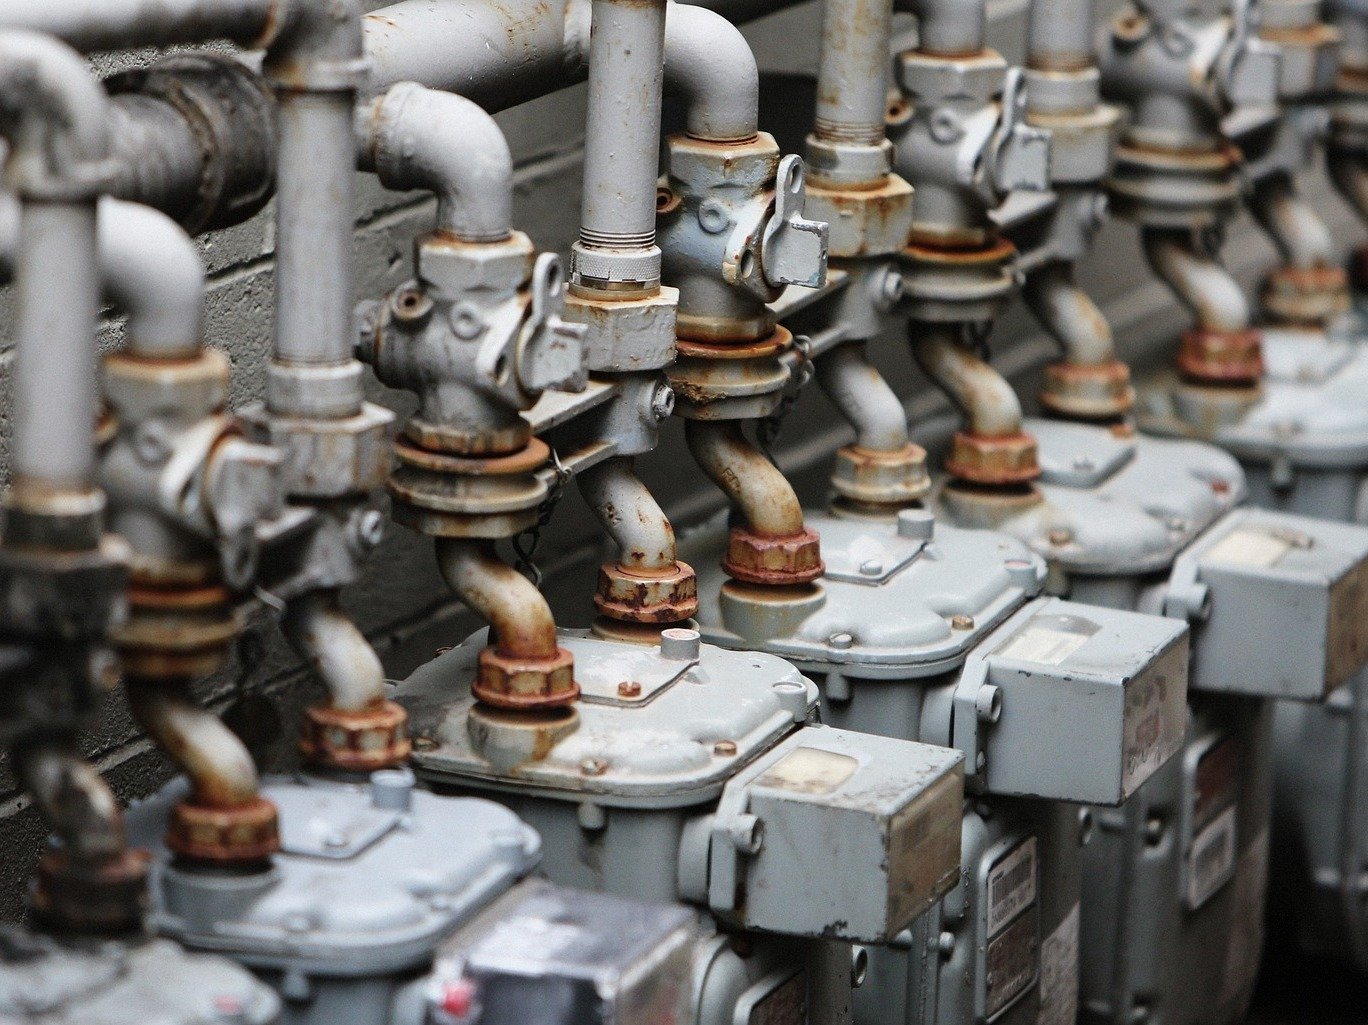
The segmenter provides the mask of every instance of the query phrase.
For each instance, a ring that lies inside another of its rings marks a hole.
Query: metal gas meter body
[[[1269,847],[1273,699],[1321,702],[1361,666],[1368,641],[1361,595],[1368,581],[1368,530],[1244,507],[1245,481],[1238,463],[1219,449],[1193,441],[1150,438],[1100,427],[1053,421],[1027,421],[1040,447],[1042,502],[995,511],[944,488],[939,503],[962,518],[986,521],[1019,538],[1050,563],[1048,590],[1083,602],[1168,615],[1192,624],[1190,708],[1183,751],[1118,810],[1096,810],[1097,835],[1084,854],[1082,1020],[1122,1022],[1134,1014],[1164,1015],[1181,1006],[1186,1020],[1217,1023],[1239,1019],[1250,997],[1260,954]]]
[[[1186,628],[1181,622],[1036,597],[1045,577],[1045,564],[1010,536],[939,525],[925,510],[905,510],[893,524],[807,514],[822,536],[826,575],[808,594],[773,601],[713,572],[701,574],[699,620],[709,638],[738,649],[760,648],[783,655],[823,682],[823,719],[844,729],[952,746],[964,752],[969,798],[961,815],[962,856],[959,885],[892,950],[872,951],[870,977],[856,995],[857,1021],[966,1025],[979,1022],[1072,1022],[1076,1008],[1081,850],[1092,830],[1084,802],[1116,804],[1133,792],[1176,751],[1182,740],[1187,655]],[[725,526],[719,521],[683,538],[684,555],[696,566],[716,566]]]
[[[281,850],[262,871],[219,871],[181,864],[160,843],[169,809],[187,791],[184,780],[175,781],[129,811],[130,836],[155,853],[150,882],[152,928],[196,950],[222,954],[249,968],[281,996],[283,1025],[383,1025],[396,1021],[414,983],[431,969],[436,949],[446,938],[535,868],[541,851],[537,834],[498,803],[471,798],[449,798],[416,789],[413,773],[400,769],[377,771],[365,785],[312,777],[268,779],[261,792],[279,808]]]
[[[1188,422],[1212,424],[1203,436],[1237,457],[1245,474],[1252,505],[1346,523],[1368,523],[1368,348],[1363,347],[1365,313],[1358,308],[1324,331],[1265,329],[1262,338],[1267,375],[1259,394],[1238,402],[1214,402],[1199,389],[1178,389],[1171,381],[1145,392],[1145,429],[1166,433],[1193,432]],[[1274,713],[1275,820],[1287,828],[1274,835],[1273,858],[1280,887],[1269,901],[1275,927],[1313,955],[1349,960],[1361,969],[1368,968],[1368,719],[1368,673],[1361,672],[1322,704],[1282,703]]]
[[[481,793],[505,804],[537,829],[545,841],[544,872],[558,884],[659,901],[683,900],[707,910],[718,931],[698,951],[695,994],[700,1025],[766,1022],[796,1025],[848,1021],[852,986],[863,970],[864,943],[891,943],[956,882],[959,862],[959,810],[963,800],[962,757],[953,750],[856,734],[808,722],[817,703],[817,688],[788,663],[769,654],[732,652],[701,644],[696,631],[666,631],[658,647],[604,640],[581,631],[561,631],[561,644],[573,653],[582,694],[573,725],[541,728],[478,708],[469,693],[483,631],[415,672],[397,691],[415,730],[415,768],[428,783]]]

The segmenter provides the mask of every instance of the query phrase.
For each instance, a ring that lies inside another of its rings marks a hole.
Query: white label
[[[1037,890],[1037,838],[1031,837],[1016,847],[990,869],[987,886],[987,934],[991,939],[1019,914],[1035,902]]]
[[[1276,565],[1294,546],[1294,539],[1282,533],[1253,528],[1241,528],[1231,532],[1210,548],[1201,561],[1222,563],[1243,566],[1270,567]]]
[[[1036,1025],[1076,1025],[1079,990],[1079,957],[1080,903],[1075,903],[1067,916],[1042,945],[1040,959],[1040,1008]]]
[[[809,794],[831,794],[844,785],[859,768],[859,761],[844,754],[800,746],[772,766],[756,782],[756,786]]]
[[[1235,869],[1236,851],[1236,810],[1233,806],[1227,808],[1202,829],[1193,840],[1189,851],[1187,903],[1190,909],[1196,910],[1204,904],[1231,879]]]
[[[1180,743],[1183,724],[1170,714],[1167,698],[1170,685],[1166,666],[1160,666],[1157,672],[1146,674],[1132,683],[1125,694],[1126,706],[1123,724],[1122,789],[1125,794],[1133,793],[1144,782],[1172,755]]]
[[[1264,937],[1264,899],[1267,883],[1269,848],[1269,835],[1266,828],[1241,852],[1235,878],[1234,902],[1235,906],[1226,954],[1220,1000],[1223,1005],[1245,996],[1253,985],[1258,970]]]
[[[1008,640],[997,652],[1001,657],[1044,665],[1057,665],[1063,662],[1088,640],[1089,634],[1050,626],[1040,625],[1034,621]]]

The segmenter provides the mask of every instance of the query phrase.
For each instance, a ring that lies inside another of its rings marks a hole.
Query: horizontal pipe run
[[[805,531],[802,507],[791,484],[763,452],[744,436],[740,421],[710,421],[688,420],[686,424],[686,439],[691,452],[704,473],[725,492],[752,533],[761,537],[776,538],[795,537]]]

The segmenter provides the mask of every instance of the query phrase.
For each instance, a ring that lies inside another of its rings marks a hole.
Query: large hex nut
[[[1348,274],[1344,269],[1336,266],[1305,268],[1285,266],[1272,270],[1265,280],[1261,299],[1266,311],[1279,322],[1293,324],[1325,325],[1349,308],[1350,300]]]
[[[215,865],[236,865],[262,863],[280,848],[278,814],[274,804],[263,797],[249,804],[231,808],[217,808],[198,805],[186,799],[173,808],[165,843],[172,852],[187,859]]]
[[[1191,383],[1227,386],[1252,386],[1257,384],[1263,375],[1264,367],[1260,332],[1256,330],[1226,331],[1192,329],[1183,333],[1175,363],[1180,376]]]
[[[1051,131],[1050,180],[1054,185],[1076,185],[1096,183],[1110,174],[1121,132],[1122,118],[1120,109],[1109,105],[1100,105],[1088,112],[1055,114],[1033,113],[1028,118],[1030,124]]]
[[[1047,365],[1044,371],[1044,386],[1039,397],[1044,407],[1062,416],[1086,420],[1102,420],[1122,417],[1132,408],[1135,398],[1129,367],[1116,360],[1102,365],[1087,365],[1058,362]]]
[[[673,623],[693,617],[699,609],[695,571],[685,563],[677,562],[672,569],[650,573],[630,570],[617,564],[605,564],[600,568],[594,602],[596,608],[601,615],[617,621],[645,623]]]
[[[994,50],[986,49],[977,54],[947,57],[910,50],[899,55],[896,64],[897,80],[902,89],[914,96],[919,103],[934,103],[951,99],[973,99],[986,102],[1002,91],[1008,67],[1004,58]]]
[[[283,453],[282,480],[287,494],[298,497],[326,499],[371,491],[384,483],[390,464],[389,430],[394,418],[393,412],[366,402],[358,415],[334,420],[296,418],[271,415],[262,404],[243,411],[243,420],[250,425],[254,439],[274,446]]]
[[[356,711],[342,710],[326,704],[312,706],[306,710],[297,745],[305,761],[317,766],[354,772],[369,772],[403,764],[409,756],[411,746],[406,730],[408,717],[405,709],[392,701],[384,701],[373,707]]]
[[[723,572],[734,579],[748,583],[776,586],[804,584],[818,579],[825,570],[820,551],[820,539],[816,532],[806,528],[799,533],[783,537],[765,537],[738,526],[730,530],[727,550],[722,563]]]
[[[59,850],[48,851],[39,859],[31,897],[34,916],[54,930],[82,934],[118,934],[141,928],[147,908],[146,882],[151,856],[147,850],[126,849],[108,862],[88,864],[73,859],[68,852]]]
[[[540,659],[506,656],[490,646],[480,651],[476,679],[472,685],[472,693],[478,700],[495,707],[522,710],[553,708],[571,704],[579,697],[580,689],[574,678],[573,654],[559,647],[555,655]]]
[[[420,278],[435,295],[454,297],[477,291],[511,294],[521,287],[531,276],[535,250],[529,238],[523,232],[512,232],[507,240],[490,243],[464,242],[448,234],[438,233],[427,236],[417,244],[417,269]]]
[[[832,488],[843,498],[863,505],[906,505],[923,497],[930,491],[931,483],[927,470],[926,451],[919,446],[910,443],[901,450],[890,452],[870,450],[853,444],[838,450],[832,476]]]
[[[778,145],[771,134],[760,132],[753,139],[736,142],[716,142],[701,140],[683,134],[671,136],[667,141],[666,168],[670,179],[684,196],[705,196],[717,189],[735,190],[739,198],[757,195],[772,188],[777,175],[780,153]]]
[[[583,342],[586,368],[592,372],[622,373],[662,369],[674,362],[679,289],[662,286],[656,294],[637,298],[613,299],[578,295],[572,288],[567,295],[563,318],[572,323],[584,325],[587,329]]]
[[[131,422],[141,422],[160,415],[173,414],[179,419],[208,415],[222,410],[226,405],[229,391],[230,371],[228,358],[216,349],[204,348],[198,356],[186,359],[151,360],[121,352],[112,353],[104,358],[104,392],[106,400],[120,419]]]
[[[958,480],[990,486],[1026,484],[1038,478],[1041,474],[1036,440],[1027,433],[994,438],[957,431],[952,440],[951,449],[945,463],[946,472]]]
[[[913,224],[913,187],[898,175],[889,175],[886,181],[874,189],[827,189],[808,181],[804,216],[829,224],[829,256],[834,257],[857,257],[887,255],[899,252],[907,243]]]

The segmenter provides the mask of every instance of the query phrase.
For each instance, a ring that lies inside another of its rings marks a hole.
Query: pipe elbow
[[[577,478],[583,496],[619,547],[619,565],[630,569],[649,570],[669,570],[675,567],[677,560],[676,538],[669,519],[647,487],[635,474],[630,458],[613,458],[582,472]]]
[[[915,358],[932,383],[941,389],[964,415],[968,433],[987,438],[1013,437],[1023,433],[1023,414],[1019,399],[1011,385],[996,369],[973,353],[963,344],[954,325],[923,323],[912,325],[912,345]]]
[[[898,8],[913,14],[918,19],[918,51],[932,54],[960,55],[978,53],[984,49],[986,32],[986,6],[983,0],[899,0]]]
[[[1028,275],[1022,287],[1022,297],[1036,319],[1062,348],[1066,364],[1074,366],[1103,366],[1115,362],[1116,356],[1111,326],[1090,296],[1075,283],[1072,265],[1061,262],[1051,262]]]
[[[841,414],[856,430],[856,445],[866,450],[878,452],[897,452],[906,448],[910,441],[905,410],[885,378],[868,360],[864,344],[845,344],[837,347],[816,361],[815,373],[819,385]]]
[[[1336,253],[1330,230],[1314,208],[1299,195],[1290,177],[1279,175],[1258,184],[1253,190],[1250,202],[1251,212],[1273,241],[1286,264],[1304,270],[1313,270],[1334,265]]]
[[[493,646],[501,656],[543,661],[555,657],[558,651],[555,621],[545,598],[534,584],[500,558],[492,542],[439,537],[436,549],[439,570],[450,587],[461,600],[489,623],[493,634]]]
[[[282,626],[287,639],[298,654],[307,659],[318,673],[328,692],[332,708],[348,712],[358,712],[373,708],[385,701],[383,668],[375,650],[356,625],[340,608],[338,594],[334,591],[308,592],[289,604]]]
[[[1202,330],[1220,332],[1241,332],[1249,329],[1252,319],[1249,304],[1240,285],[1213,255],[1198,251],[1190,232],[1183,230],[1145,229],[1142,236],[1145,254],[1153,270],[1192,312]]]
[[[687,100],[687,134],[700,140],[721,142],[752,139],[758,132],[759,74],[755,58],[741,31],[718,13],[696,6],[671,2],[667,9],[664,59],[666,88]]]
[[[743,435],[739,421],[710,421],[688,420],[686,424],[686,441],[691,452],[700,467],[729,497],[753,533],[762,537],[793,537],[805,533],[803,510],[791,484],[768,458]]]
[[[130,354],[161,359],[193,356],[200,347],[205,281],[204,263],[192,239],[173,219],[149,207],[104,197],[99,204],[98,241],[102,275],[107,298],[128,315],[127,347]]]
[[[111,177],[108,97],[85,61],[72,47],[40,33],[17,30],[0,32],[0,126],[11,145],[8,160],[9,183],[20,195],[38,198],[93,199]]]
[[[512,232],[513,161],[506,139],[494,119],[476,104],[460,96],[408,82],[396,85],[358,112],[358,141],[362,169],[373,169],[386,187],[401,190],[426,187],[438,197],[438,227],[464,241],[480,243],[506,240]]]

